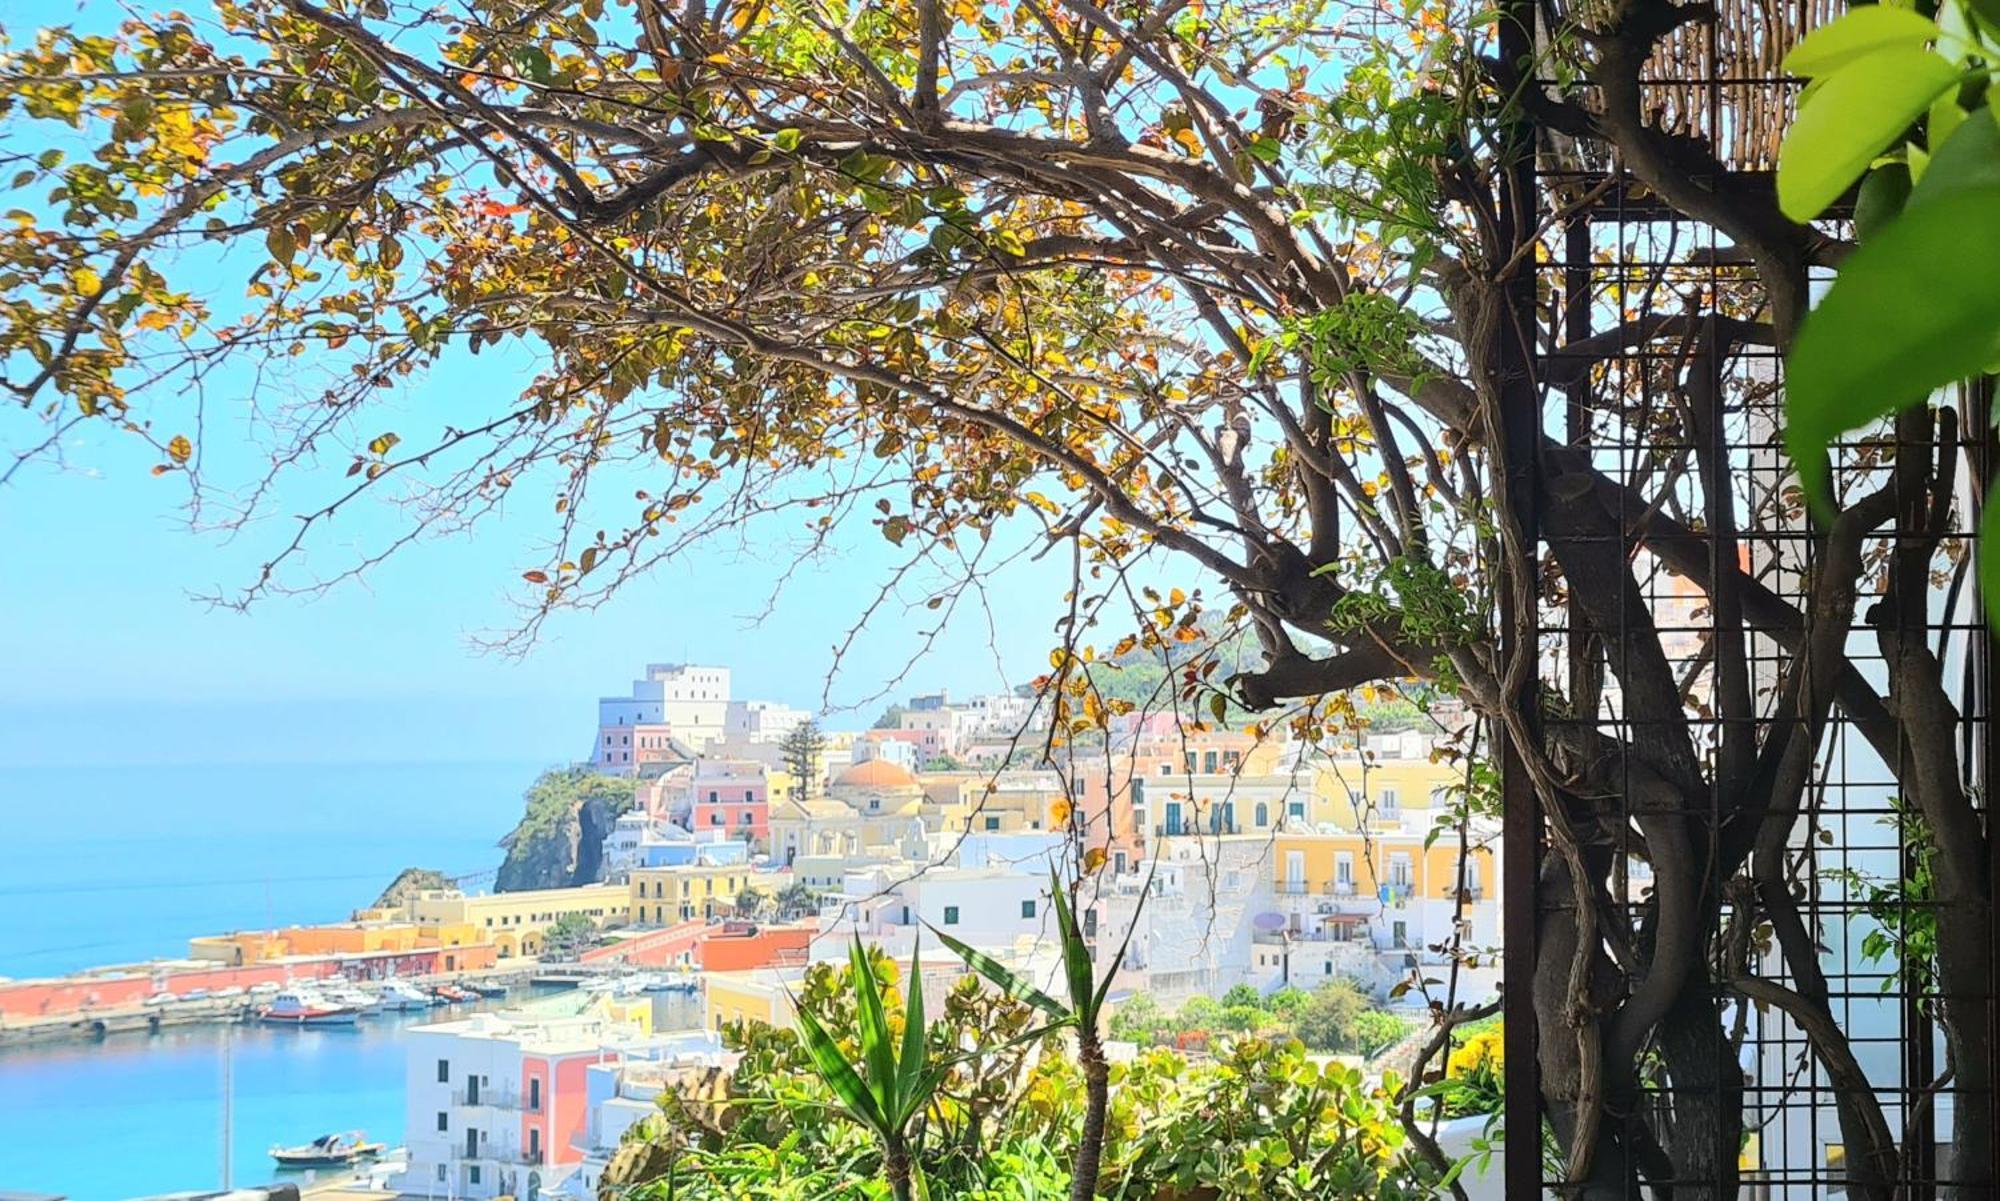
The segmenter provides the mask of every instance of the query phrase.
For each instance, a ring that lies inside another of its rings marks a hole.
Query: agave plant
[[[927,1050],[927,1025],[915,949],[905,990],[904,1024],[899,1048],[891,1036],[882,991],[857,932],[850,949],[860,1051],[860,1064],[850,1064],[837,1042],[808,1008],[798,1008],[801,1037],[819,1075],[836,1094],[847,1114],[873,1132],[882,1149],[884,1171],[897,1201],[930,1195],[916,1154],[911,1130],[930,1105],[943,1075],[944,1066],[930,1062]]]
[[[1068,1026],[1075,1030],[1079,1062],[1086,1084],[1085,1118],[1072,1170],[1070,1201],[1087,1201],[1095,1195],[1102,1162],[1109,1097],[1109,1065],[1104,1052],[1100,1021],[1109,990],[1137,924],[1137,912],[1111,965],[1101,980],[1096,979],[1089,948],[1066,889],[1052,868],[1050,878],[1055,921],[1061,941],[1068,1002],[1056,999],[993,958],[933,927],[933,932],[971,968],[1014,998],[1036,1008],[1051,1017],[1051,1027]]]

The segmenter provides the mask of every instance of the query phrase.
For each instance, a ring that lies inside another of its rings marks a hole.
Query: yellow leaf
[[[71,274],[71,281],[78,294],[87,297],[96,296],[102,289],[101,277],[96,271],[88,267],[78,267]]]
[[[1098,847],[1091,847],[1084,855],[1082,866],[1085,874],[1094,873],[1104,865],[1108,857],[1104,848]]]
[[[175,435],[169,442],[166,449],[169,456],[176,464],[185,464],[191,457],[193,448],[190,440],[185,435]]]

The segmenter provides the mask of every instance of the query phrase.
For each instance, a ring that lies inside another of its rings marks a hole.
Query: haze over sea
[[[404,866],[434,867],[450,874],[490,872],[503,856],[496,844],[520,816],[520,794],[545,762],[439,763],[203,763],[19,766],[0,763],[0,976],[41,977],[88,966],[184,955],[189,936],[289,923],[339,921],[374,898]],[[490,888],[490,877],[469,883],[469,890]]]

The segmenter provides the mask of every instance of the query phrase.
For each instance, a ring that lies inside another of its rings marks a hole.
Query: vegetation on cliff
[[[516,828],[500,842],[507,852],[496,879],[496,892],[563,887],[597,882],[601,874],[601,846],[614,821],[636,804],[637,780],[602,775],[584,768],[561,768],[545,771],[524,794],[524,812]]]
[[[453,879],[441,871],[427,868],[409,867],[402,870],[391,883],[376,899],[371,907],[378,909],[400,907],[416,893],[455,887]]]

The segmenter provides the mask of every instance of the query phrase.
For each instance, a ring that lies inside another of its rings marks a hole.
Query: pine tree
[[[815,721],[809,719],[794,726],[781,743],[781,753],[787,769],[796,780],[796,797],[802,801],[811,799],[815,790],[820,760],[826,745],[826,740]]]

